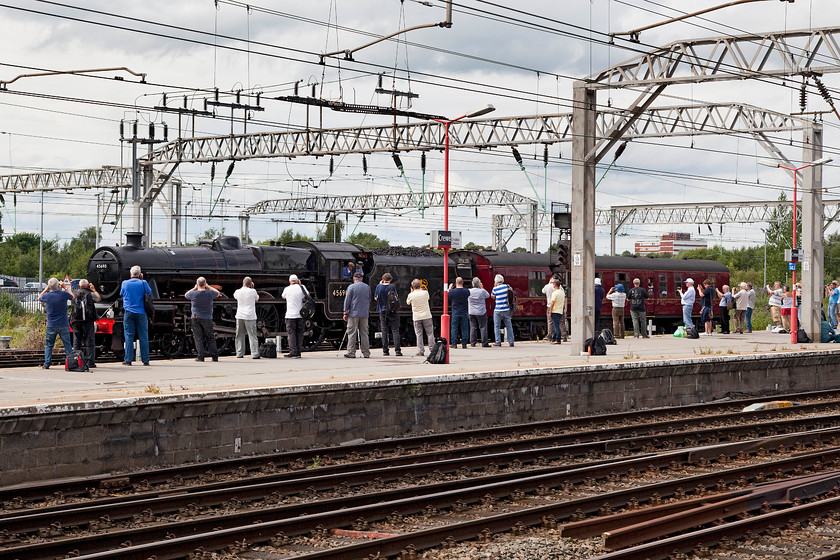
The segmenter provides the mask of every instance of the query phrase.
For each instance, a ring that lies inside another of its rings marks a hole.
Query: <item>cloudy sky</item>
[[[487,102],[496,106],[496,117],[571,112],[572,81],[636,56],[636,52],[683,39],[840,25],[840,14],[831,0],[758,1],[642,32],[640,45],[619,38],[610,47],[608,36],[680,15],[686,3],[673,0],[583,0],[517,2],[513,11],[509,2],[465,0],[455,3],[452,28],[421,29],[357,52],[352,62],[333,58],[319,65],[320,53],[354,48],[400,29],[443,21],[445,13],[441,0],[323,0],[248,4],[227,0],[190,0],[138,3],[86,0],[59,2],[13,0],[0,6],[0,80],[9,82],[19,75],[123,67],[131,70],[19,78],[0,92],[0,174],[131,165],[130,145],[120,142],[119,121],[139,121],[142,135],[153,121],[158,138],[165,121],[171,138],[242,133],[242,112],[219,110],[215,118],[178,119],[178,114],[156,112],[166,93],[168,105],[201,109],[217,87],[222,101],[232,101],[231,92],[261,93],[262,112],[253,112],[248,132],[298,130],[307,125],[307,108],[271,98],[292,94],[297,82],[302,96],[315,91],[320,98],[369,105],[390,105],[391,97],[375,93],[381,73],[384,88],[412,92],[417,98],[398,100],[403,109],[455,117]],[[769,157],[751,137],[696,137],[633,141],[598,188],[597,207],[638,203],[772,200],[793,188],[784,172],[757,166],[756,159]],[[240,210],[261,200],[317,195],[387,194],[408,190],[388,154],[369,154],[365,175],[360,155],[337,156],[331,177],[327,158],[270,159],[239,162],[222,191],[227,162],[218,165],[212,182],[210,164],[183,164],[175,174],[183,183],[188,241],[212,227],[236,235]],[[452,152],[450,183],[452,189],[505,189],[554,202],[571,201],[570,143],[552,145],[545,168],[542,146],[520,147],[528,174],[523,174],[508,149]],[[669,87],[655,103],[744,102],[784,113],[799,112],[799,79],[727,82]],[[44,197],[44,237],[67,241],[82,228],[96,224],[97,190],[47,193]],[[380,212],[374,216],[349,216],[349,230],[371,232],[396,244],[424,244],[428,230],[442,228],[442,210],[430,208],[422,219],[416,211]],[[40,195],[20,194],[16,206],[8,195],[1,222],[6,233],[40,230]],[[324,215],[262,215],[251,219],[251,238],[262,241],[289,227],[313,235]],[[492,216],[504,208],[453,209],[450,229],[464,231],[465,240],[490,245]],[[443,156],[429,152],[425,179],[421,173],[419,152],[401,154],[411,188],[442,189]],[[702,238],[729,246],[762,243],[761,224],[701,227]],[[309,110],[309,126],[342,127],[390,123],[390,117]],[[697,225],[661,227],[631,226],[619,240],[618,250],[631,249],[634,240],[652,240],[668,230],[699,234]],[[800,131],[772,134],[788,159],[801,161]],[[116,225],[103,226],[104,243],[115,243],[134,223],[127,213]],[[622,91],[600,92],[598,102],[613,107],[624,107],[636,96]],[[825,143],[828,156],[837,151],[837,117],[825,114]],[[152,241],[163,244],[168,238],[162,209],[156,205]],[[825,111],[830,108],[811,87],[807,111]],[[609,230],[598,228],[597,253],[609,251]],[[840,98],[837,78],[827,73],[822,81]],[[824,178],[826,187],[836,184],[835,167],[828,166]],[[723,2],[698,0],[690,6],[700,10]],[[513,236],[508,247],[525,246],[524,233]],[[548,232],[540,233],[540,250],[550,243]],[[104,207],[112,193],[99,191]]]

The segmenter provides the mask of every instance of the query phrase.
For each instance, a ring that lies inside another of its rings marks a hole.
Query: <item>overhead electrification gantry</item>
[[[594,306],[595,206],[596,166],[617,142],[621,141],[668,85],[751,79],[776,83],[774,78],[840,71],[839,27],[799,31],[790,31],[717,37],[679,41],[655,49],[578,81],[573,84],[572,179],[571,293],[581,296],[572,299],[571,313],[573,338],[572,353],[582,351],[582,342],[594,334]],[[809,300],[803,303],[803,325],[812,337],[819,332],[819,303],[822,292],[822,235],[821,166],[805,168],[802,175],[807,195],[803,200],[803,248],[808,271],[803,264],[803,289]],[[623,88],[639,91],[639,95],[608,131],[598,130],[597,90]],[[822,126],[816,123],[806,123],[803,135],[803,161],[815,161],[822,156]]]

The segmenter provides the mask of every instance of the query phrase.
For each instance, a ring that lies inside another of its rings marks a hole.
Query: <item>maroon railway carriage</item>
[[[659,330],[669,331],[682,322],[681,298],[677,291],[688,277],[699,283],[708,278],[717,286],[729,283],[729,269],[718,261],[702,260],[634,257],[595,257],[596,277],[601,278],[605,293],[614,285],[623,284],[627,293],[631,287],[633,279],[639,278],[650,294],[646,303],[648,319],[652,320]],[[465,279],[465,286],[475,276],[479,277],[488,291],[492,289],[494,276],[501,273],[515,292],[517,300],[516,311],[512,317],[516,339],[531,339],[544,336],[546,328],[545,313],[546,300],[541,290],[551,276],[556,256],[548,253],[511,253],[454,251],[449,254],[456,262],[457,274]],[[602,323],[595,328],[611,328],[611,302],[605,299],[602,304]],[[699,318],[700,305],[695,305],[695,315]],[[568,295],[569,286],[563,283]],[[625,314],[629,323],[629,311]],[[492,302],[487,308],[492,309]]]

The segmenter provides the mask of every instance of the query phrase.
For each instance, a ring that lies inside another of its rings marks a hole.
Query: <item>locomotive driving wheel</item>
[[[324,341],[326,334],[326,330],[324,327],[313,321],[307,321],[304,331],[302,347],[302,351],[312,351],[317,349]]]
[[[257,305],[256,313],[257,317],[256,329],[258,337],[263,338],[271,338],[273,334],[280,331],[280,316],[276,306],[272,305]]]
[[[186,349],[186,343],[183,334],[181,333],[168,332],[160,335],[156,340],[158,350],[165,358],[177,358],[183,355]]]

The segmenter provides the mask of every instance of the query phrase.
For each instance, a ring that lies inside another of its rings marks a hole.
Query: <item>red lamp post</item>
[[[833,161],[831,157],[826,157],[795,168],[783,165],[777,161],[765,160],[759,160],[758,163],[765,166],[785,169],[793,172],[794,180],[792,226],[792,248],[795,252],[797,248],[797,195],[798,179],[797,172],[807,168],[828,163]],[[796,271],[795,267],[792,271],[793,301],[793,306],[791,312],[791,327],[790,331],[792,344],[797,344],[798,322],[796,296]]]
[[[449,120],[431,119],[442,124],[445,126],[444,153],[444,230],[449,231],[448,217],[449,213],[449,128],[451,124],[465,118],[473,118],[487,114],[495,110],[494,106],[488,104],[457,118]],[[449,247],[443,247],[443,313],[441,317],[441,337],[446,338],[451,346],[450,333],[450,316],[448,310],[448,287],[449,283],[448,272],[448,257]],[[449,363],[449,349],[447,349],[445,363]]]

